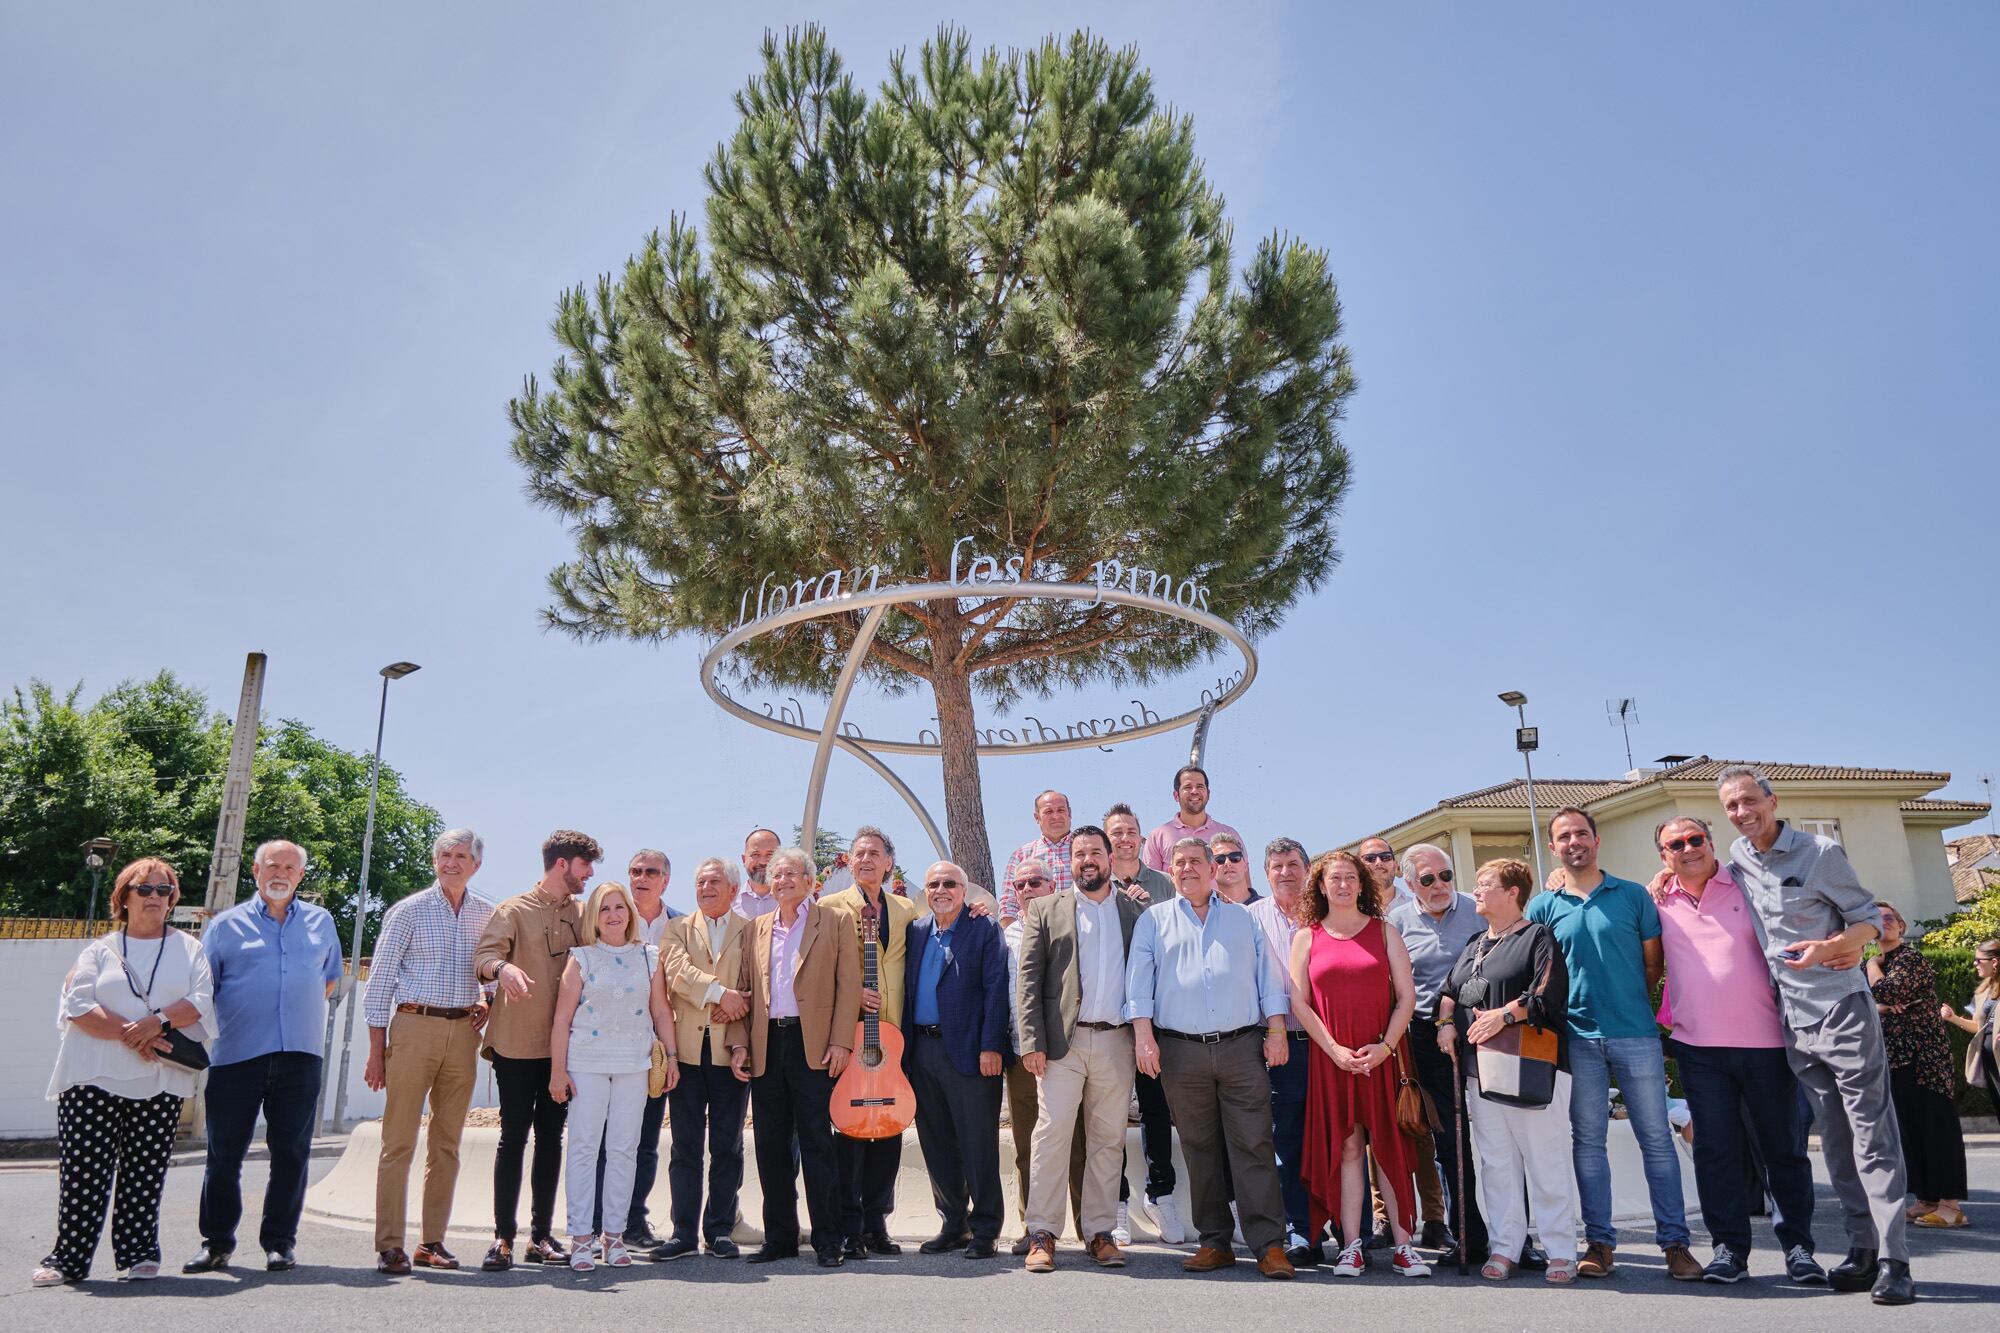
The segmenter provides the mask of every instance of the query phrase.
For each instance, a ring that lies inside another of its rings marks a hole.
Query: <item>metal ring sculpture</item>
[[[802,823],[802,844],[811,847],[832,749],[841,748],[872,768],[907,802],[943,859],[950,856],[948,841],[913,791],[879,758],[879,753],[942,755],[941,744],[840,735],[843,713],[873,640],[889,607],[909,602],[999,595],[1016,598],[1105,601],[1174,617],[1230,641],[1244,658],[1241,678],[1199,707],[1126,730],[1018,744],[983,744],[976,747],[976,755],[1043,753],[1113,745],[1201,723],[1203,733],[1211,715],[1241,698],[1257,675],[1258,659],[1250,641],[1236,627],[1214,615],[1156,597],[1090,584],[1029,581],[973,584],[933,582],[842,594],[806,602],[738,626],[714,644],[701,663],[702,687],[717,705],[740,719],[767,730],[817,743]],[[724,693],[715,682],[719,663],[741,645],[765,633],[815,619],[861,609],[868,612],[829,697],[824,725],[817,730],[756,712]]]

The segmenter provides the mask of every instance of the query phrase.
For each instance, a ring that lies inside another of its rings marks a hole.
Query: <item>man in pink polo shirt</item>
[[[1189,763],[1178,770],[1174,776],[1173,793],[1178,805],[1177,815],[1148,834],[1143,861],[1154,870],[1165,873],[1169,870],[1173,846],[1182,838],[1195,837],[1207,842],[1217,835],[1226,833],[1237,837],[1239,847],[1244,846],[1236,829],[1209,817],[1206,812],[1209,796],[1208,778],[1203,768]]]
[[[1675,816],[1656,827],[1655,840],[1665,868],[1652,884],[1661,923],[1667,981],[1660,1019],[1672,1029],[1667,1048],[1675,1057],[1693,1122],[1695,1178],[1703,1217],[1716,1248],[1702,1275],[1708,1283],[1733,1283],[1748,1275],[1751,1193],[1767,1185],[1775,1206],[1775,1228],[1792,1282],[1823,1285],[1827,1278],[1813,1256],[1811,1167],[1802,1149],[1799,1089],[1786,1059],[1776,997],[1752,909],[1729,868],[1718,863],[1712,831],[1703,819]],[[1751,1167],[1749,1136],[1753,1133],[1765,1167],[1761,1183]]]

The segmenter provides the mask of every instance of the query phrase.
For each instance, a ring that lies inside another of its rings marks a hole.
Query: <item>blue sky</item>
[[[620,265],[646,231],[702,203],[699,178],[767,26],[820,18],[865,84],[950,18],[982,45],[1019,45],[1082,22],[1140,49],[1163,99],[1191,116],[1242,247],[1282,229],[1330,251],[1361,386],[1343,432],[1356,462],[1338,572],[1262,645],[1262,676],[1211,737],[1214,811],[1259,841],[1282,832],[1328,846],[1519,771],[1500,689],[1528,692],[1544,776],[1615,776],[1626,763],[1605,699],[1638,697],[1634,751],[1951,770],[1957,797],[2000,766],[1994,603],[1997,385],[1996,11],[1985,5],[1118,6],[668,5],[30,6],[0,8],[0,160],[7,164],[0,372],[7,468],[0,682],[84,682],[88,694],[166,665],[229,705],[247,649],[271,654],[266,707],[358,749],[372,742],[378,666],[405,657],[425,668],[393,689],[386,754],[423,800],[487,835],[486,893],[524,888],[549,827],[584,826],[620,858],[642,842],[669,849],[681,903],[700,855],[734,851],[751,824],[797,821],[810,749],[724,718],[698,690],[698,643],[583,645],[539,628],[545,571],[569,551],[558,522],[528,505],[507,450],[506,399],[555,355],[546,327],[559,289]],[[1122,798],[1159,820],[1183,737],[1098,753],[988,761],[985,794],[996,849],[1030,836],[1033,792],[1061,785],[1084,815]],[[823,822],[887,824],[909,863],[927,860],[914,820],[871,773],[837,756]],[[934,766],[896,761],[938,810]],[[920,721],[915,705],[866,703],[861,716]]]

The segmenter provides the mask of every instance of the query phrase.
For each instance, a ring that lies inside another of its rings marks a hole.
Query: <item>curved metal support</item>
[[[810,774],[802,822],[801,846],[810,849],[816,845],[817,822],[828,765],[846,704],[887,610],[887,604],[879,604],[868,610],[829,700],[826,716],[818,737],[815,755]]]
[[[933,844],[940,860],[951,860],[951,851],[947,840],[914,792],[879,758],[843,736],[836,738],[836,744],[871,768],[906,801]]]
[[[1216,704],[1212,702],[1203,707],[1195,728],[1189,751],[1189,764],[1199,767],[1203,766],[1209,728],[1215,712]]]

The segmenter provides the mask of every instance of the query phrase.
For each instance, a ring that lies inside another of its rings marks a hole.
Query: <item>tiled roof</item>
[[[1549,779],[1536,781],[1534,794],[1537,806],[1551,809],[1572,804],[1584,804],[1635,784],[1619,780],[1587,780]],[[1527,808],[1529,804],[1527,784],[1523,778],[1440,801],[1440,807],[1463,808]]]
[[[2000,837],[1981,834],[1953,840],[1946,845],[1957,857],[1950,867],[1956,902],[1968,903],[1983,895],[1987,889],[2000,882]]]
[[[1982,802],[1938,799],[1919,799],[1901,802],[1899,808],[1904,811],[1915,812],[1925,811],[1942,812],[1961,812],[1976,815],[1986,814],[1992,808],[1987,804]]]
[[[1701,756],[1663,771],[1659,776],[1676,780],[1715,780],[1726,768],[1744,764],[1757,769],[1773,782],[1818,780],[1833,781],[1923,781],[1937,787],[1949,781],[1950,773],[1803,764],[1766,763],[1736,760],[1716,760]]]

